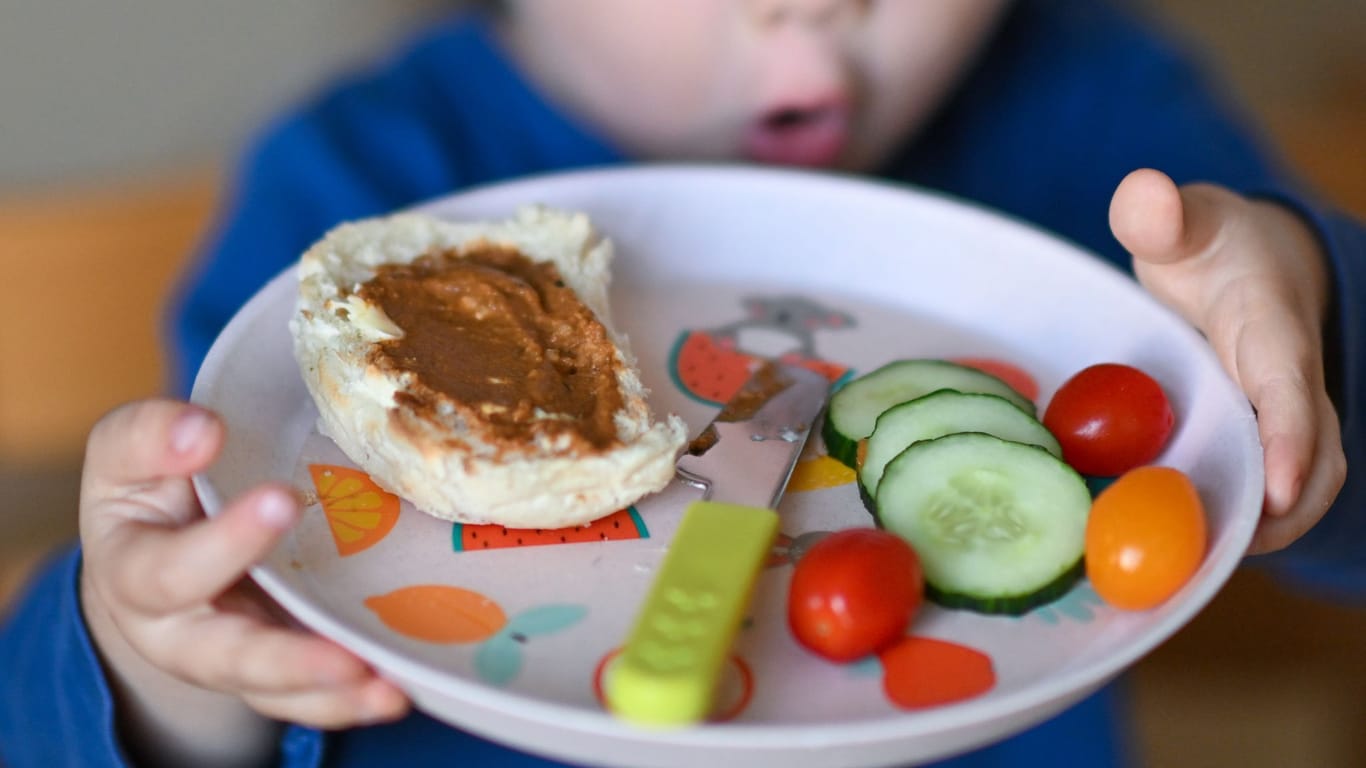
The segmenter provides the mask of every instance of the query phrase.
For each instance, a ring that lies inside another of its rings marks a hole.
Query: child
[[[221,228],[176,312],[184,386],[218,331],[250,294],[338,221],[383,212],[478,183],[565,168],[643,160],[738,160],[840,169],[935,188],[1033,221],[1135,270],[1140,282],[1200,328],[1258,410],[1268,488],[1254,551],[1274,551],[1300,576],[1365,593],[1366,487],[1359,473],[1347,477],[1344,449],[1358,464],[1364,453],[1366,231],[1307,202],[1206,89],[1190,65],[1142,24],[1114,7],[1078,0],[975,0],[943,4],[838,0],[691,0],[687,3],[593,0],[564,3],[511,1],[494,17],[475,16],[438,28],[382,71],[344,84],[275,127],[252,155]],[[331,765],[543,765],[547,763],[411,713],[400,691],[337,646],[290,626],[243,576],[299,515],[288,489],[266,485],[241,497],[218,519],[202,521],[186,477],[211,463],[225,432],[215,416],[185,404],[156,400],[117,409],[92,431],[83,483],[80,549],[45,571],[0,636],[0,673],[11,693],[0,707],[0,758],[12,765]],[[1040,727],[948,762],[954,765],[1112,765],[1126,753],[1112,686]]]

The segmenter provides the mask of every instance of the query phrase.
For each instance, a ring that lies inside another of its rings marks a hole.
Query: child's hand
[[[1330,287],[1325,258],[1308,228],[1291,211],[1273,203],[1249,200],[1213,184],[1190,184],[1178,189],[1164,173],[1139,169],[1124,179],[1116,190],[1109,211],[1113,233],[1134,258],[1134,270],[1142,284],[1204,333],[1229,373],[1248,396],[1258,415],[1258,427],[1265,454],[1266,493],[1261,521],[1250,552],[1257,553],[1284,548],[1321,519],[1343,485],[1346,469],[1338,418],[1324,386],[1322,328]]]
[[[398,717],[408,706],[401,692],[345,650],[305,631],[286,626],[279,609],[245,577],[245,570],[263,558],[297,518],[299,506],[288,486],[264,485],[244,494],[213,519],[203,517],[188,477],[212,463],[224,441],[224,427],[212,413],[184,403],[150,400],[115,409],[96,426],[89,440],[82,483],[80,525],[83,553],[81,589],[84,612],[120,700],[122,738],[157,755],[180,754],[192,764],[207,764],[209,752],[221,756],[270,747],[278,727],[262,716],[332,728]]]

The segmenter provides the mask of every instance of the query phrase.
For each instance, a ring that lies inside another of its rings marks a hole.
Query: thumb
[[[1208,184],[1189,184],[1179,188],[1167,175],[1152,169],[1140,169],[1132,172],[1121,181],[1112,198],[1109,215],[1112,232],[1126,250],[1139,262],[1154,264],[1170,264],[1198,257],[1214,250],[1238,198],[1225,190]]]

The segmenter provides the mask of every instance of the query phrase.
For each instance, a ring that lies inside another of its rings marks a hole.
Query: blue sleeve
[[[5,696],[0,697],[0,764],[13,768],[64,766],[110,767],[127,765],[114,734],[114,706],[80,612],[77,586],[80,563],[79,551],[73,550],[43,567],[0,628],[0,679],[4,680]]]
[[[4,680],[4,696],[0,697],[0,765],[10,768],[124,768],[132,765],[121,748],[116,730],[116,708],[113,693],[86,627],[80,605],[78,584],[81,561],[79,548],[72,548],[44,565],[0,625],[0,680]],[[280,768],[318,768],[323,758],[323,735],[320,731],[294,726],[286,730],[276,764]]]

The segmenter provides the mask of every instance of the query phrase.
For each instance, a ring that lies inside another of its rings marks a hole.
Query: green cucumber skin
[[[879,527],[882,527],[877,514],[876,502],[873,496],[869,494],[865,486],[860,482],[854,483],[858,488],[860,499],[864,507],[874,518]]]
[[[822,436],[826,446],[827,454],[832,458],[851,468],[857,468],[858,441],[849,439],[840,433],[835,427],[827,412],[822,429]]]
[[[1019,594],[985,597],[940,590],[934,583],[926,582],[926,598],[946,608],[971,610],[983,614],[1018,616],[1054,601],[1070,591],[1084,574],[1084,559],[1078,559],[1075,564],[1065,570],[1050,583],[1036,590]]]
[[[888,465],[888,476],[894,484],[923,479],[905,477],[904,466],[912,461],[923,460],[932,452],[957,446],[981,452],[1003,445],[1014,447],[1006,450],[1016,454],[1009,459],[1035,462],[1046,459],[1030,470],[1052,468],[1059,474],[1045,480],[1049,486],[1019,488],[1018,493],[1050,493],[1055,487],[1066,494],[1067,498],[1044,498],[1046,504],[1031,496],[1034,509],[1054,509],[1069,516],[1057,524],[1074,534],[1075,540],[1065,542],[1055,539],[1041,556],[1058,557],[1056,570],[1041,566],[1030,569],[1040,573],[1023,584],[1000,584],[967,590],[955,584],[955,573],[963,570],[961,563],[945,565],[943,573],[937,572],[934,561],[943,562],[944,544],[931,540],[917,541],[914,532],[916,511],[891,508],[902,499],[880,487],[874,513],[876,525],[906,538],[921,555],[928,598],[945,607],[969,609],[980,613],[1017,615],[1054,600],[1069,591],[1083,574],[1084,527],[1090,508],[1090,494],[1083,478],[1074,470],[1041,447],[1007,441],[980,433],[958,433],[913,444]],[[987,469],[995,466],[984,459],[985,465],[964,465],[965,470]],[[1009,562],[1001,567],[1007,571],[1013,570]],[[899,517],[904,524],[894,524]],[[975,552],[965,557],[978,557]]]
[[[905,390],[904,395],[897,395],[887,401],[881,410],[923,396],[940,389],[956,389],[997,395],[1011,402],[1031,417],[1036,417],[1037,411],[1034,403],[1017,392],[1001,379],[983,371],[946,360],[927,358],[917,358],[893,361],[848,382],[832,395],[823,434],[829,455],[852,468],[857,469],[857,444],[866,434],[855,435],[849,428],[836,425],[842,400],[861,397],[861,391],[877,388],[888,380],[894,380],[899,376],[906,376],[910,379],[929,377],[932,383]],[[958,387],[952,386],[942,380],[947,377],[957,378]],[[867,431],[871,434],[871,424]]]
[[[1036,445],[1047,450],[1056,457],[1061,458],[1061,447],[1050,431],[1034,417],[1022,412],[1015,403],[998,395],[986,393],[966,393],[955,390],[941,389],[912,400],[892,406],[880,414],[870,437],[865,463],[858,468],[858,481],[868,497],[875,498],[876,488],[871,479],[873,467],[885,452],[878,450],[885,438],[892,436],[892,430],[901,430],[896,436],[905,436],[905,421],[911,419],[925,434],[914,441],[919,441],[961,432],[982,432],[1006,440]],[[928,427],[945,426],[945,410],[954,416],[945,431],[923,431]],[[879,479],[890,458],[877,467]],[[910,444],[896,444],[898,453]]]

